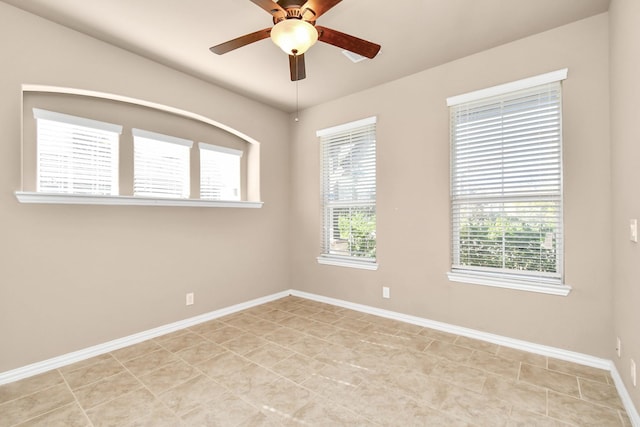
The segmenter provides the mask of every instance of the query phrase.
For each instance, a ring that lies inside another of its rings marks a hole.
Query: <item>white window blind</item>
[[[453,272],[473,272],[549,284],[560,284],[562,277],[563,234],[562,225],[562,144],[561,89],[560,80],[548,83],[458,104],[451,107],[451,154],[452,251],[453,257],[452,266]]]
[[[199,143],[200,155],[200,198],[210,200],[241,200],[240,181],[241,163],[242,151],[203,143]]]
[[[95,195],[117,195],[119,191],[118,180],[119,148],[119,136],[122,131],[122,126],[35,108],[33,112],[37,122],[37,192]]]
[[[137,129],[133,129],[134,141],[134,196],[177,198],[189,198],[190,192],[190,152],[193,142],[188,140]]]
[[[376,250],[376,118],[374,117],[317,132],[321,142],[323,219],[322,246],[323,256],[339,257],[356,259],[366,262],[375,262]]]

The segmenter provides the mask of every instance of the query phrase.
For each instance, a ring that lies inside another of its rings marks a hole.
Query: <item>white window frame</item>
[[[167,198],[188,199],[190,195],[190,151],[194,141],[135,128],[131,130],[134,138],[134,196]],[[158,152],[152,148],[155,144],[158,148]],[[164,185],[161,181],[167,181]]]
[[[123,126],[42,109],[34,108],[33,113],[37,123],[37,142],[36,193],[75,194],[93,196],[112,196],[119,194],[119,138]],[[52,181],[57,181],[58,185],[46,184]]]
[[[331,200],[329,193],[329,184],[330,178],[327,170],[328,164],[325,155],[327,144],[332,144],[332,138],[348,138],[350,133],[356,133],[364,131],[372,132],[374,153],[373,160],[373,177],[369,175],[369,179],[373,178],[375,188],[376,173],[376,157],[375,153],[376,143],[376,132],[375,127],[378,119],[374,116],[356,121],[320,130],[316,134],[320,139],[321,161],[322,207],[322,234],[321,255],[317,257],[317,262],[321,264],[369,270],[378,270],[377,258],[361,256],[339,254],[332,250],[332,236],[335,231],[332,213],[334,209],[372,209],[376,212],[376,199],[374,190],[373,199],[365,200]]]
[[[23,104],[26,96],[36,93],[59,94],[93,98],[144,107],[192,120],[219,129],[236,137],[247,143],[247,169],[243,177],[246,181],[247,200],[233,201],[223,201],[192,199],[173,199],[149,197],[137,197],[126,195],[108,195],[104,196],[80,194],[44,193],[35,191],[37,178],[37,165],[36,143],[34,139],[33,157],[28,147],[32,141],[26,142],[23,135],[21,146],[21,151],[23,172],[20,182],[20,189],[13,191],[18,203],[31,204],[55,204],[142,206],[189,207],[214,208],[262,208],[264,203],[260,200],[260,142],[240,131],[201,114],[158,103],[117,94],[75,88],[33,84],[21,84],[21,95]],[[35,179],[33,186],[27,185],[28,181],[25,177],[25,172],[31,173],[31,168]]]
[[[455,215],[460,206],[465,203],[473,203],[481,200],[488,203],[489,199],[477,194],[465,195],[459,192],[457,185],[455,141],[455,115],[458,110],[480,105],[498,105],[503,100],[514,94],[546,85],[560,84],[567,77],[568,69],[562,69],[557,71],[453,97],[447,98],[447,104],[451,110],[451,140],[452,152],[451,179],[452,227],[452,267],[448,275],[449,281],[482,285],[566,296],[571,291],[571,287],[563,283],[563,256],[562,201],[562,137],[561,88],[559,88],[559,119],[560,123],[559,138],[559,172],[560,177],[559,190],[548,190],[552,193],[543,192],[526,200],[542,201],[550,198],[556,200],[558,227],[554,236],[556,255],[556,271],[552,274],[541,272],[502,269],[465,265],[461,265],[456,256],[457,252],[456,243],[459,238]],[[491,195],[492,200],[501,203],[522,203],[527,195],[513,196],[504,192],[502,196]]]
[[[200,198],[203,200],[214,200],[237,201],[241,200],[241,159],[244,153],[240,150],[200,142],[198,145],[200,152]]]

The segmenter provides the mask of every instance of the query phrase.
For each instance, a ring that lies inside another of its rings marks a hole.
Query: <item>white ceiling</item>
[[[301,109],[356,92],[505,43],[607,11],[610,0],[344,0],[318,19],[318,24],[383,45],[381,52],[375,59],[353,63],[343,55],[339,48],[319,42],[306,53],[307,78],[299,82],[299,104]],[[289,112],[296,108],[296,84],[290,81],[287,56],[267,38],[221,56],[210,53],[209,47],[239,36],[272,26],[271,16],[249,0],[1,0],[7,3],[249,97]]]

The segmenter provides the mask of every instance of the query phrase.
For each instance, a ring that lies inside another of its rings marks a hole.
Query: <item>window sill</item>
[[[69,194],[60,194],[16,191],[15,195],[20,203],[41,204],[71,204],[94,205],[111,205],[134,206],[169,206],[192,207],[212,207],[235,208],[261,208],[264,202],[242,201],[224,201],[192,199],[155,198],[145,197],[121,196],[101,196]]]
[[[571,286],[564,284],[552,284],[521,280],[470,273],[454,272],[447,272],[449,281],[471,284],[503,288],[562,296],[567,296],[572,289]]]
[[[345,267],[368,270],[374,271],[378,269],[378,263],[369,261],[359,261],[351,259],[333,257],[325,256],[318,256],[317,259],[318,264]]]

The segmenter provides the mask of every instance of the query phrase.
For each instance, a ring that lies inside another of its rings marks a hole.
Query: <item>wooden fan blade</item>
[[[271,0],[250,0],[255,4],[263,9],[275,17],[279,15],[278,17],[284,18],[286,15],[286,11],[278,4]]]
[[[269,37],[270,35],[271,28],[267,28],[262,30],[239,37],[217,45],[210,48],[211,52],[221,55],[233,50]]]
[[[301,14],[303,18],[308,21],[314,21],[320,16],[329,10],[342,1],[343,0],[308,0],[301,8]]]
[[[306,78],[306,70],[305,65],[304,54],[299,55],[289,55],[289,63],[290,69],[291,81],[301,80]]]
[[[318,40],[330,44],[371,59],[375,57],[382,46],[332,29],[324,27],[316,26],[319,34]]]

